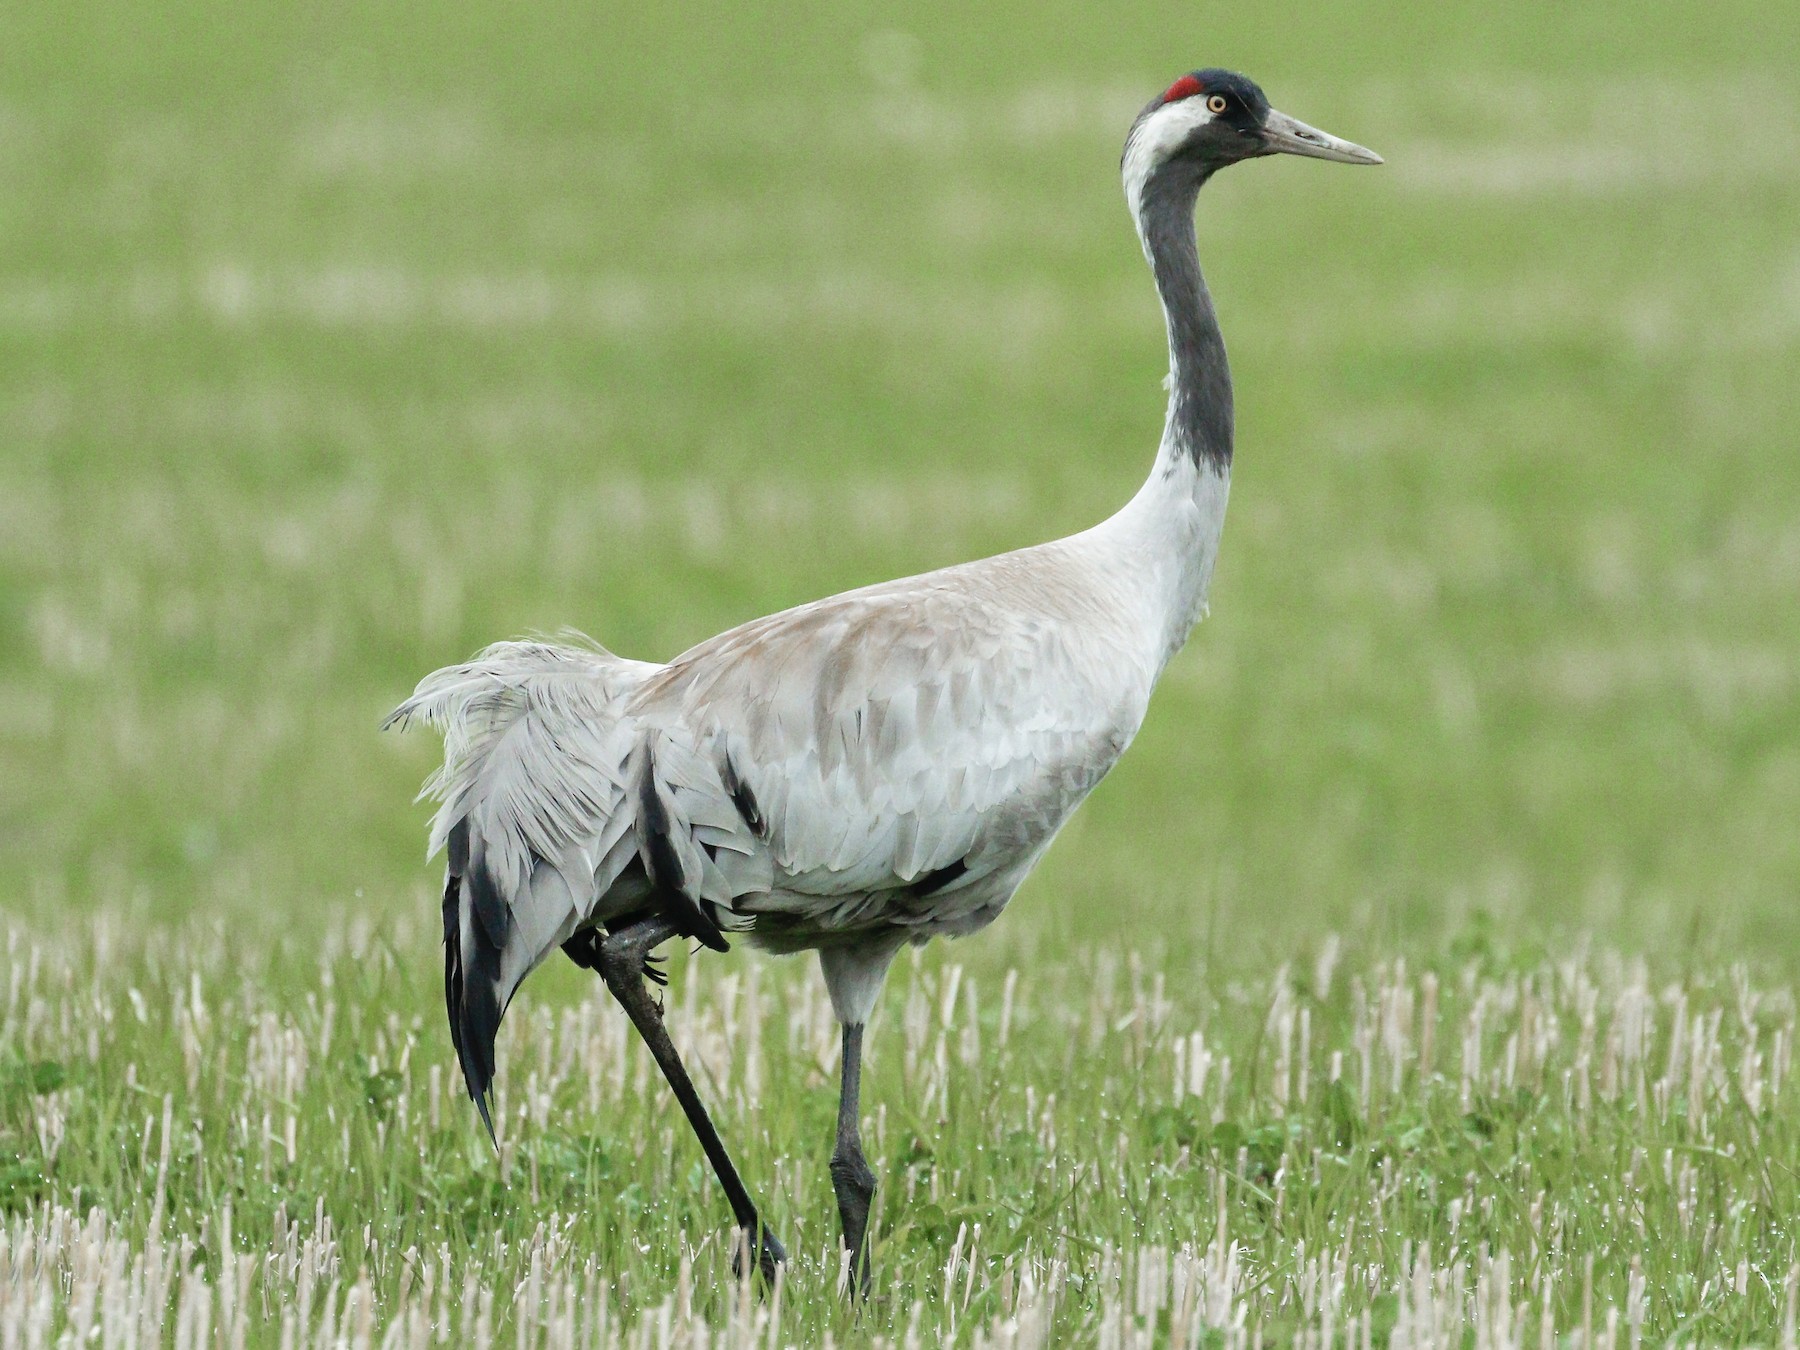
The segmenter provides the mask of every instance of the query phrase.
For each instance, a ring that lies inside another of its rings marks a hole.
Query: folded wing
[[[633,714],[657,740],[655,783],[684,847],[683,882],[700,901],[719,906],[725,927],[755,917],[766,931],[775,915],[823,929],[931,922],[986,877],[1029,861],[1123,749],[1140,718],[1149,683],[1103,651],[1076,646],[1056,616],[1000,604],[979,590],[929,578],[856,592],[744,625],[686,653],[646,680],[632,698]]]

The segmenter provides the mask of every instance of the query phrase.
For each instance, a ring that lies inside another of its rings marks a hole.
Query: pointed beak
[[[1303,123],[1279,111],[1270,110],[1260,131],[1267,153],[1283,153],[1353,164],[1382,164],[1382,157],[1367,148],[1336,137]]]

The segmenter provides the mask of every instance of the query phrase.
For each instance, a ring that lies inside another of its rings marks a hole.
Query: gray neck
[[[1233,451],[1233,408],[1232,385],[1222,334],[1198,261],[1193,213],[1197,195],[1211,172],[1172,160],[1149,174],[1135,206],[1140,235],[1165,310],[1171,363],[1168,407],[1162,454],[1173,466],[1182,460],[1223,473],[1229,469]]]

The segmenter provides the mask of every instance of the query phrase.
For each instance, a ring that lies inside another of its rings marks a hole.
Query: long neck
[[[1134,498],[1093,532],[1097,545],[1121,551],[1132,594],[1147,606],[1143,616],[1156,670],[1177,651],[1204,612],[1227,504],[1233,443],[1232,389],[1223,341],[1197,258],[1193,210],[1204,172],[1152,172],[1129,198],[1166,315],[1170,353],[1169,400],[1164,433],[1152,472]]]
[[[1169,402],[1159,464],[1166,472],[1184,458],[1197,468],[1210,467],[1221,474],[1229,469],[1233,451],[1233,408],[1232,385],[1222,333],[1198,261],[1193,213],[1196,198],[1208,175],[1167,164],[1146,179],[1133,206],[1140,235],[1165,312],[1170,355]]]

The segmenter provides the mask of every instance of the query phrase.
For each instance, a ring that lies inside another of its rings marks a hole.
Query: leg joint
[[[608,939],[600,943],[594,965],[609,986],[616,986],[640,976],[644,954],[634,949],[636,944]]]
[[[861,1153],[840,1150],[833,1153],[829,1168],[835,1188],[841,1192],[847,1189],[860,1196],[865,1202],[873,1196],[878,1181]]]
[[[629,981],[643,979],[646,959],[653,949],[676,934],[676,927],[661,915],[652,915],[618,927],[595,944],[594,966],[611,989],[630,988]]]

